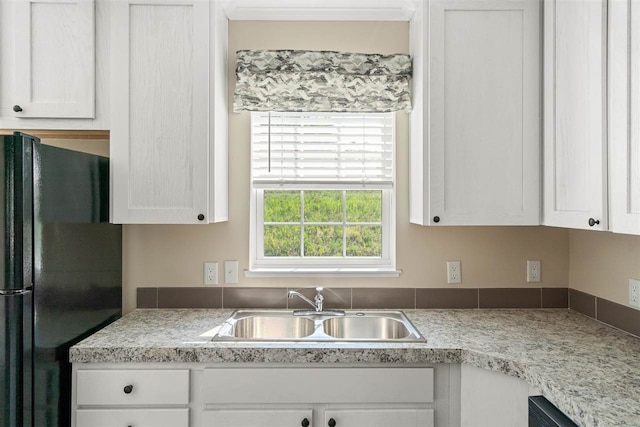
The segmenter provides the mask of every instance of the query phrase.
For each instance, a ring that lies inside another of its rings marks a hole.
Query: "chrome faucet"
[[[307,303],[313,307],[316,312],[323,312],[323,307],[324,297],[321,292],[323,291],[323,287],[315,287],[316,293],[313,301],[296,291],[290,290],[288,293],[288,298],[292,298],[295,296],[297,296]]]

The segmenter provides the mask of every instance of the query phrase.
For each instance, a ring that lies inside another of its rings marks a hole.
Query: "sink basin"
[[[370,339],[393,340],[402,339],[408,337],[410,333],[409,329],[400,321],[393,318],[383,317],[363,316],[357,317],[336,317],[323,321],[324,332],[329,336],[341,339]]]
[[[214,341],[280,342],[284,341],[303,342],[425,342],[426,340],[401,311],[367,310],[350,310],[339,316],[334,312],[307,312],[294,314],[292,310],[238,310],[231,315],[213,338]]]
[[[312,334],[315,329],[315,322],[310,319],[302,317],[286,316],[250,316],[239,319],[236,323],[234,331],[237,338],[260,339],[278,339],[289,338],[298,339]]]

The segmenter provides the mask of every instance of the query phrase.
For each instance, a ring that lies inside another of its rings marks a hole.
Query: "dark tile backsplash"
[[[418,288],[416,291],[416,308],[421,309],[478,309],[478,289],[473,289],[459,288],[455,289],[441,288]]]
[[[569,289],[569,308],[579,312],[590,317],[595,318],[596,316],[596,297],[592,295],[588,294],[573,289]]]
[[[541,288],[481,288],[479,291],[479,308],[542,308],[542,292]]]
[[[375,309],[411,309],[415,308],[415,288],[352,288],[352,308],[356,309],[360,308]]]
[[[158,308],[158,288],[137,288],[137,308]]]
[[[567,288],[542,288],[542,308],[568,308],[568,303],[569,293]]]
[[[464,288],[328,288],[323,291],[326,308],[341,309],[457,309],[500,308],[568,308],[568,288],[494,288],[488,289]],[[315,295],[315,288],[307,288],[296,289],[280,288],[206,287],[137,288],[137,308],[248,308],[295,309],[307,308],[308,304],[297,297],[287,299],[287,290],[296,290],[312,300]]]
[[[287,288],[244,288],[238,287],[236,288],[223,288],[223,302],[224,308],[258,308],[283,309],[287,307]]]
[[[222,308],[222,288],[217,288],[191,287],[189,288],[179,287],[162,287],[158,289],[158,308]]]
[[[605,323],[640,337],[640,311],[632,308],[603,299],[597,297],[597,319]]]

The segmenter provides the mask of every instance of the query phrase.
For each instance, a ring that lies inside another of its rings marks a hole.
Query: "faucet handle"
[[[316,287],[315,290],[319,293],[323,291],[325,289],[322,287]]]

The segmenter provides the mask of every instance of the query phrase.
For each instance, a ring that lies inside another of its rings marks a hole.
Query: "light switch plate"
[[[231,261],[224,261],[224,276],[225,284],[238,284],[238,260],[233,260]]]

